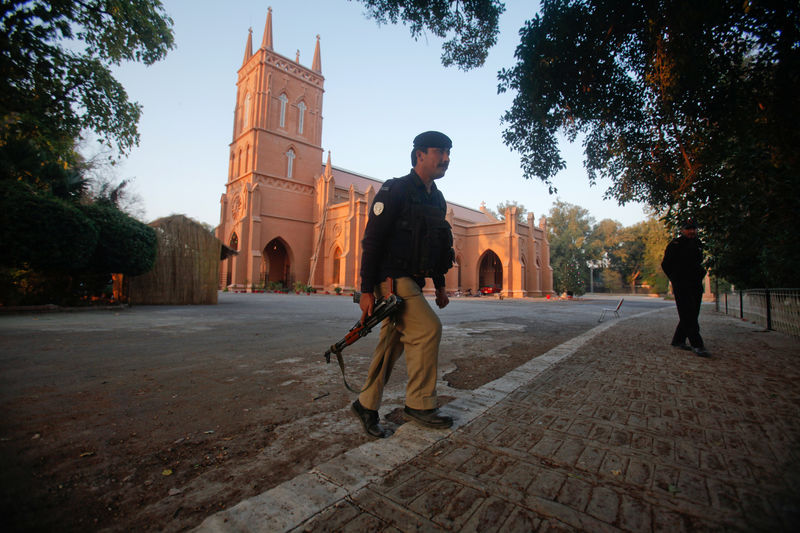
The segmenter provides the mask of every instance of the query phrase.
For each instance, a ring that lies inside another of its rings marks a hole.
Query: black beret
[[[427,148],[429,147],[445,149],[449,150],[452,146],[452,142],[450,138],[441,132],[435,131],[428,131],[418,135],[414,138],[413,145],[414,148]]]
[[[696,223],[693,219],[687,219],[683,222],[682,227],[682,229],[697,229],[698,225]]]

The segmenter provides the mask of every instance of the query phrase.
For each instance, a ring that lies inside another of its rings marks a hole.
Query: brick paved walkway
[[[392,531],[692,531],[723,530],[796,531],[800,526],[800,344],[796,339],[704,310],[700,326],[713,357],[706,360],[667,345],[677,318],[674,309],[621,320],[612,320],[534,360],[504,378],[477,391],[472,401],[446,407],[459,421],[453,432],[436,432],[405,424],[389,440],[372,442],[287,483],[206,520],[199,530]]]

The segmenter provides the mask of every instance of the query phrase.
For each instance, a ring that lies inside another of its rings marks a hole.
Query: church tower
[[[272,12],[269,8],[260,48],[253,52],[252,28],[247,38],[243,61],[238,73],[227,181],[221,200],[220,222],[216,237],[240,253],[225,261],[221,269],[220,286],[246,290],[263,283],[278,282],[289,288],[295,281],[306,281],[310,275],[308,259],[313,253],[314,226],[316,222],[315,185],[321,169],[323,153],[321,145],[324,78],[321,72],[320,41],[318,35],[310,69],[301,65],[299,50],[294,60],[276,53],[273,47]]]

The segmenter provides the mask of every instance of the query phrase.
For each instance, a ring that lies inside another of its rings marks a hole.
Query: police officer
[[[672,340],[672,346],[688,350],[692,350],[701,357],[710,357],[709,352],[705,349],[702,337],[699,332],[698,317],[702,300],[703,282],[706,272],[703,266],[702,245],[697,237],[697,225],[693,220],[689,219],[682,224],[681,235],[670,242],[666,248],[661,266],[671,281],[676,304],[679,316],[679,321]],[[686,344],[687,336],[691,346]]]
[[[441,322],[421,292],[427,277],[432,278],[435,289],[435,302],[440,309],[449,304],[445,289],[445,274],[454,261],[452,231],[446,220],[446,201],[434,182],[444,176],[449,164],[451,141],[443,132],[427,131],[414,138],[411,156],[412,171],[404,177],[388,180],[377,193],[373,202],[362,242],[361,281],[361,300],[362,320],[372,314],[376,300],[392,291],[405,301],[394,318],[384,321],[364,389],[352,406],[368,435],[381,438],[387,436],[379,421],[378,413],[384,388],[395,362],[405,352],[408,377],[404,413],[406,418],[427,427],[450,428],[453,419],[439,414],[436,393],[438,354],[442,328]]]

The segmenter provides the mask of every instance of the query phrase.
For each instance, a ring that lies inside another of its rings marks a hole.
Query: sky
[[[324,79],[322,146],[325,158],[330,150],[332,165],[381,180],[404,175],[409,171],[412,140],[420,131],[441,130],[453,139],[450,168],[438,184],[448,201],[477,210],[483,201],[493,211],[500,202],[515,201],[539,218],[548,214],[556,199],[586,208],[596,222],[609,217],[628,227],[646,218],[642,204],[618,205],[615,200],[603,200],[609,182],[590,186],[583,164],[582,145],[563,142],[561,148],[567,166],[553,180],[559,192],[552,196],[543,182],[523,179],[518,155],[503,144],[501,116],[511,105],[514,94],[497,94],[497,71],[512,67],[521,26],[535,15],[539,3],[528,0],[508,0],[500,21],[501,33],[484,66],[468,72],[441,66],[441,40],[429,34],[415,41],[405,25],[380,25],[365,16],[362,3],[345,0],[233,0],[224,3],[208,0],[163,0],[165,10],[173,20],[176,46],[165,59],[149,67],[135,63],[123,64],[113,72],[127,90],[129,98],[144,107],[139,126],[141,141],[114,170],[114,178],[131,180],[129,189],[142,200],[140,218],[146,221],[180,213],[212,226],[218,225],[232,138],[237,72],[242,65],[249,28],[253,29],[253,49],[260,47],[268,10],[272,6],[274,51],[292,60],[300,53],[300,64],[310,68],[317,34],[320,38],[322,72]]]

